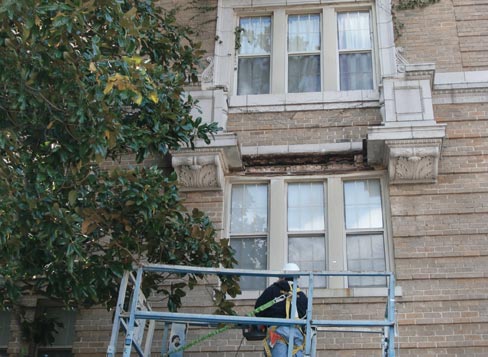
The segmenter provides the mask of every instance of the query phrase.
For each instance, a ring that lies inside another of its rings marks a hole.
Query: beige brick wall
[[[483,70],[488,69],[488,6],[484,1],[461,0],[441,0],[436,4],[429,5],[422,9],[404,10],[397,10],[397,18],[402,25],[401,36],[397,41],[397,45],[405,49],[404,56],[412,63],[421,63],[428,62],[436,64],[436,70],[440,72]]]
[[[177,18],[180,23],[191,27],[196,34],[195,38],[201,43],[203,49],[207,55],[212,56],[214,52],[216,32],[217,0],[191,0],[187,1],[183,0],[159,0],[158,2],[164,9],[177,9]]]
[[[239,143],[244,146],[277,145],[304,144],[319,144],[358,141],[366,138],[368,126],[380,124],[381,120],[379,110],[375,108],[362,109],[329,110],[319,111],[289,112],[254,113],[250,114],[235,114],[229,115],[227,130],[238,134]]]
[[[399,339],[403,356],[434,355],[441,356],[484,356],[487,352],[486,335],[488,331],[488,228],[487,224],[488,214],[488,172],[486,142],[488,134],[488,104],[459,105],[439,105],[435,107],[436,122],[447,124],[447,136],[444,141],[438,183],[433,185],[391,186],[390,192],[397,279],[404,292],[398,304]]]

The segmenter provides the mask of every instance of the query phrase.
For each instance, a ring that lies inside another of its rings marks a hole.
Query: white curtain
[[[271,50],[271,17],[245,17],[240,19],[240,26],[241,30],[240,37],[240,45],[239,54],[269,54]]]
[[[307,92],[317,92],[321,90],[320,59],[320,14],[307,14],[305,15],[289,15],[288,20],[288,93]]]
[[[338,25],[338,34],[339,50],[371,50],[370,25],[369,12],[345,12],[343,13],[338,13],[337,17]]]
[[[292,53],[295,52],[312,52],[320,50],[320,14],[308,14],[306,15],[290,15],[288,18],[288,52]]]
[[[373,85],[372,60],[370,25],[370,16],[369,12],[347,12],[338,14],[338,41],[340,53],[339,57],[340,75],[340,86],[341,90],[349,90],[372,89]]]

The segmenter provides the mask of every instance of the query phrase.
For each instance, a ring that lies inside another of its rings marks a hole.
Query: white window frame
[[[356,2],[345,0],[332,4],[325,4],[319,0],[308,0],[306,4],[301,4],[299,8],[291,5],[285,0],[273,0],[272,5],[267,1],[259,2],[248,0],[221,0],[218,7],[217,36],[214,65],[218,70],[214,72],[214,86],[228,88],[230,94],[229,101],[229,113],[256,110],[262,111],[293,110],[297,108],[311,110],[354,107],[361,103],[363,107],[377,105],[379,100],[378,86],[382,77],[396,75],[396,63],[394,39],[391,12],[388,0]],[[271,15],[272,19],[271,82],[270,94],[248,95],[236,95],[237,83],[237,65],[235,45],[235,31],[241,16]],[[370,11],[371,30],[373,34],[373,42],[372,46],[374,89],[368,90],[339,91],[339,70],[337,36],[337,13],[347,11],[366,11]],[[287,93],[287,14],[320,13],[322,30],[321,42],[322,92]],[[228,20],[234,17],[234,21]],[[332,70],[324,72],[328,68]]]
[[[382,205],[385,258],[386,270],[393,271],[393,254],[389,213],[388,206],[389,199],[387,189],[386,177],[383,173],[373,172],[371,173],[358,173],[339,175],[290,177],[285,176],[262,178],[253,178],[231,177],[227,178],[225,193],[225,216],[224,233],[226,237],[230,237],[229,232],[230,219],[231,191],[233,184],[239,184],[268,183],[268,229],[269,233],[268,240],[268,258],[267,265],[269,270],[281,270],[288,257],[287,200],[287,184],[293,182],[325,182],[326,191],[324,193],[326,208],[325,237],[326,247],[326,271],[347,271],[345,214],[344,209],[344,181],[357,180],[377,179],[380,183]],[[360,287],[348,288],[346,277],[338,277],[329,277],[326,288],[314,289],[314,296],[318,297],[363,296],[387,296],[387,287]],[[245,291],[237,298],[254,298],[259,295],[260,291]],[[275,280],[268,278],[268,284]],[[401,294],[401,288],[396,292]]]
[[[337,14],[345,12],[370,12],[370,27],[372,43],[373,88],[364,91],[377,91],[379,81],[376,77],[377,57],[376,35],[373,26],[374,12],[371,4],[359,6],[357,4],[351,5],[342,5],[322,5],[318,7],[302,8],[298,11],[291,9],[275,9],[271,12],[267,11],[263,12],[259,10],[241,12],[236,10],[235,17],[235,29],[239,27],[240,19],[245,17],[262,16],[271,16],[271,34],[272,40],[270,84],[270,94],[282,94],[299,97],[316,93],[322,96],[322,92],[340,92],[339,54],[338,43]],[[306,14],[320,14],[321,38],[320,60],[321,66],[321,92],[288,93],[288,50],[287,46],[288,28],[288,15],[304,15]],[[237,96],[237,85],[238,59],[239,55],[236,49],[233,54],[235,58],[234,75],[231,93]],[[342,91],[350,94],[358,91]],[[258,94],[262,96],[267,94]]]

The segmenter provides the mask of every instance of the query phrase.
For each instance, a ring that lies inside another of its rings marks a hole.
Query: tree
[[[28,294],[43,296],[74,308],[103,304],[113,306],[122,272],[143,261],[185,265],[232,267],[235,262],[227,240],[217,241],[210,219],[200,211],[186,212],[178,192],[175,175],[154,167],[111,171],[101,170],[101,164],[107,160],[118,160],[122,155],[133,153],[140,162],[150,155],[164,155],[183,146],[192,146],[196,138],[209,142],[218,128],[189,115],[195,101],[183,93],[185,84],[196,80],[200,52],[190,36],[189,29],[176,25],[174,12],[164,12],[148,0],[75,0],[67,1],[29,0],[4,0],[0,8],[0,309],[12,309],[21,314],[21,296]],[[235,279],[225,277],[217,296],[221,311],[228,311],[232,307],[225,299],[225,293],[235,295],[239,289]],[[173,311],[181,305],[184,283],[167,290],[168,306]],[[149,277],[148,291],[161,285],[161,278]],[[197,277],[189,276],[188,285],[193,286]],[[27,321],[27,330],[34,328],[35,322]]]

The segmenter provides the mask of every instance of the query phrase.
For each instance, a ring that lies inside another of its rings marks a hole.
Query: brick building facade
[[[279,270],[285,262],[294,260],[306,270],[393,270],[397,279],[398,348],[401,356],[488,356],[488,143],[488,5],[481,1],[443,0],[420,9],[396,10],[396,20],[403,24],[400,37],[395,41],[390,1],[204,0],[187,7],[189,0],[165,0],[163,5],[186,7],[181,20],[197,24],[210,63],[202,73],[201,86],[188,89],[200,101],[203,120],[218,122],[223,129],[210,146],[200,144],[195,151],[183,151],[172,154],[172,166],[177,172],[189,207],[198,207],[209,214],[222,237],[229,237],[240,258],[240,267]],[[332,278],[322,282],[313,309],[321,318],[340,319],[376,318],[383,314],[384,281],[378,280],[349,280]],[[67,346],[76,357],[104,356],[110,335],[111,315],[102,309],[77,312]],[[327,332],[319,336],[317,356],[380,356],[380,340],[367,334]],[[194,356],[234,356],[241,341],[240,331],[232,331],[218,339],[204,342],[184,354]],[[243,313],[248,311],[265,281],[243,282],[244,295],[236,301]],[[0,346],[10,356],[21,355],[20,330],[13,321],[1,331],[10,330],[9,339]],[[186,311],[211,311],[210,301],[188,297]],[[238,355],[258,356],[262,348],[259,343],[243,342]],[[193,328],[188,335],[191,340],[204,332]],[[161,350],[156,342],[154,352]]]

